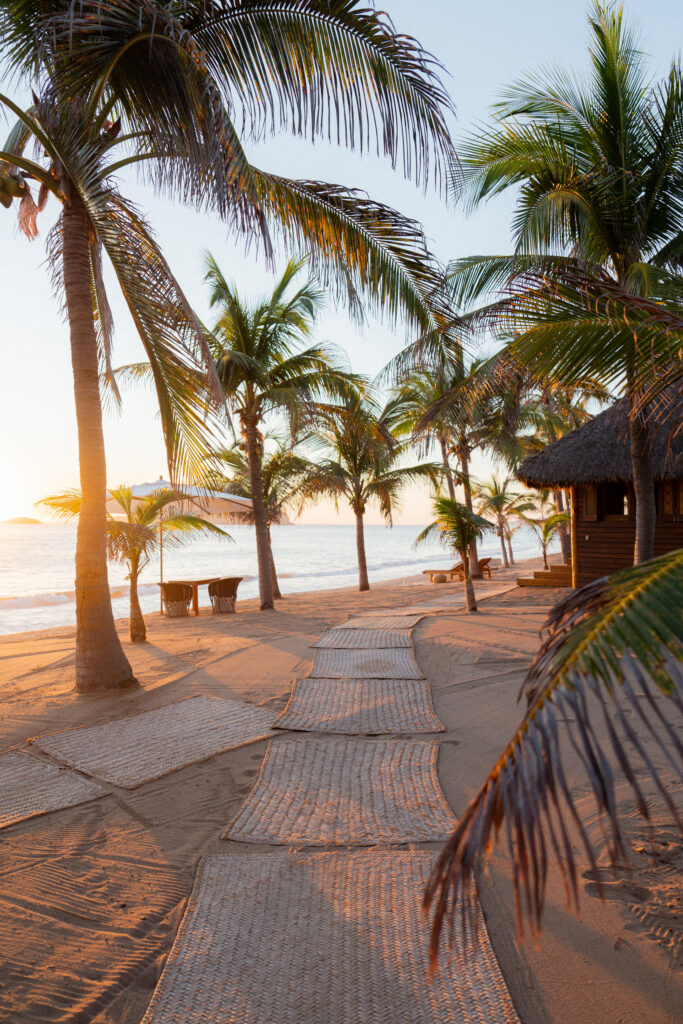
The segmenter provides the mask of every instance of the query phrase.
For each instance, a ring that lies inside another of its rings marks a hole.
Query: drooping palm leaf
[[[683,642],[679,625],[683,592],[683,549],[594,582],[572,593],[552,610],[546,623],[546,638],[529,671],[523,689],[528,701],[527,713],[438,858],[425,892],[425,905],[433,911],[430,951],[435,962],[442,930],[450,916],[461,913],[464,927],[472,926],[462,896],[495,841],[502,842],[512,861],[518,930],[526,923],[534,934],[540,930],[549,864],[555,862],[565,882],[568,906],[579,906],[576,840],[593,871],[597,868],[595,851],[578,809],[576,785],[569,786],[563,757],[572,748],[610,836],[608,851],[613,868],[624,854],[619,825],[618,783],[627,784],[642,816],[648,818],[650,801],[644,790],[648,780],[683,832],[683,825],[671,794],[671,780],[683,778],[683,746],[679,735],[683,717]]]

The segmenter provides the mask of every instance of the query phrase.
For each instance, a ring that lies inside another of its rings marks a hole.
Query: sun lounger
[[[463,573],[463,563],[461,562],[448,569],[444,568],[423,570],[423,574],[429,575],[430,579],[430,582],[434,582],[434,577],[437,575],[443,575],[452,580],[454,576],[461,578]]]
[[[222,578],[209,584],[209,595],[212,605],[214,614],[229,614],[235,612],[236,596],[239,584],[243,578],[239,577],[237,578]]]
[[[163,603],[167,617],[186,617],[189,613],[189,607],[192,600],[193,593],[191,585],[183,583],[168,582],[161,584]]]
[[[422,574],[428,574],[430,577],[430,582],[434,582],[434,576],[441,574],[447,576],[451,582],[455,576],[459,581],[463,579],[464,571],[463,563],[461,562],[449,569],[434,569],[424,570]],[[491,569],[490,564],[493,557],[487,557],[479,560],[479,570],[481,575],[491,578]]]

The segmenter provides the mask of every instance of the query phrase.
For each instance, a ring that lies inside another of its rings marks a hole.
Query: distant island
[[[29,517],[16,517],[7,519],[0,522],[1,525],[31,525],[40,524],[41,520]]]

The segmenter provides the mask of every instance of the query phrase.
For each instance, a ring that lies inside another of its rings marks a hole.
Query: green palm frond
[[[421,531],[414,542],[415,548],[437,537],[443,545],[465,557],[471,541],[479,539],[493,528],[491,522],[469,510],[465,504],[449,498],[441,497],[434,502],[435,520]]]
[[[673,778],[681,784],[683,750],[678,731],[683,721],[683,646],[680,629],[680,606],[683,589],[683,550],[679,550],[594,582],[572,593],[551,611],[545,626],[546,638],[529,671],[523,690],[529,703],[524,718],[439,856],[425,893],[425,904],[434,911],[430,949],[433,960],[437,957],[441,932],[448,917],[461,912],[465,928],[471,925],[462,895],[500,833],[513,863],[513,876],[519,932],[526,923],[535,934],[540,929],[550,860],[558,865],[566,886],[568,905],[578,907],[579,891],[576,838],[593,871],[597,869],[595,852],[578,806],[579,792],[574,782],[570,788],[563,758],[572,749],[609,834],[608,851],[612,868],[624,859],[616,786],[626,783],[641,814],[647,819],[652,798],[646,794],[646,782],[683,829],[672,794]],[[636,723],[641,723],[657,755],[653,758],[640,741]]]

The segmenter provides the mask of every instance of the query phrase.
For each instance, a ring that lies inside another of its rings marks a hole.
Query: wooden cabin
[[[576,587],[633,564],[635,540],[635,511],[627,411],[625,403],[620,401],[582,426],[524,460],[516,474],[528,487],[562,489],[569,491],[571,504],[572,586]],[[655,481],[657,519],[655,537],[655,556],[683,546],[683,428],[683,403],[679,403],[674,414],[670,406],[650,428],[651,460]]]

